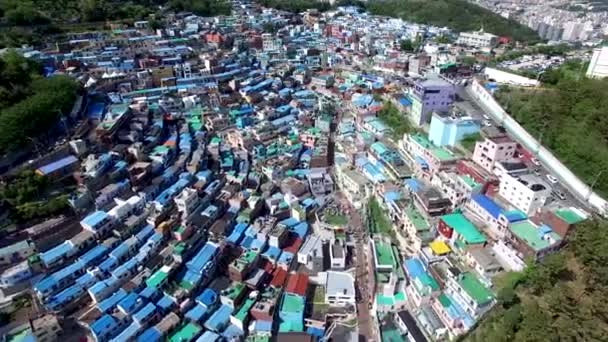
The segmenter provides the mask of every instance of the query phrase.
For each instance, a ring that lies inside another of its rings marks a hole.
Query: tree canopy
[[[603,341],[608,334],[608,308],[605,304],[608,299],[608,237],[605,232],[608,227],[608,222],[597,220],[580,224],[567,239],[568,244],[563,250],[544,259],[542,263],[532,265],[523,272],[517,275],[498,292],[497,298],[499,303],[464,340],[468,342],[487,341],[505,342],[534,341]]]
[[[40,66],[13,51],[9,51],[0,58],[0,152],[5,152],[19,147],[25,144],[30,140],[47,134],[63,113],[69,113],[76,98],[78,86],[72,79],[66,76],[55,76],[43,79],[40,75]]]
[[[513,20],[506,19],[499,15],[465,0],[383,0],[366,2],[365,8],[373,14],[397,17],[409,21],[450,28],[460,32],[483,29],[488,32],[502,36],[507,36],[519,41],[535,41],[540,39],[533,30]]]
[[[50,24],[61,26],[92,22],[103,22],[107,20],[142,20],[157,12],[161,6],[167,9],[177,11],[187,11],[201,16],[226,15],[230,14],[231,6],[229,0],[0,0],[0,22],[9,27],[3,29],[5,45],[9,45],[10,41],[6,42],[8,38],[17,37],[26,34],[25,30],[13,30],[14,27],[46,26]]]
[[[21,223],[26,222],[33,219],[46,217],[59,214],[63,212],[69,207],[66,196],[61,194],[52,195],[48,194],[50,188],[50,184],[47,178],[36,174],[31,171],[25,171],[9,180],[0,186],[0,198],[9,209],[10,217],[14,222]]]
[[[540,89],[502,88],[497,92],[497,98],[516,121],[546,146],[568,167],[578,176],[588,184],[594,184],[594,189],[604,195],[608,195],[608,134],[608,118],[605,113],[608,112],[608,79],[600,80],[588,79],[581,75],[584,71],[584,66],[573,60],[556,70],[546,72],[542,77],[546,82],[555,84]]]

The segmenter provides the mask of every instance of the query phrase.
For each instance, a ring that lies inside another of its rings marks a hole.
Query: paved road
[[[367,241],[367,228],[358,212],[352,208],[349,217],[349,226],[355,239],[356,277],[356,283],[360,298],[357,303],[357,307],[360,329],[360,334],[363,340],[368,341],[376,340],[374,334],[374,327],[375,321],[370,312],[370,307],[374,297],[375,287],[373,277],[372,259],[369,258],[370,252]]]
[[[560,200],[554,194],[548,199],[547,204],[554,202],[559,201],[568,206],[572,206],[584,208],[588,208],[587,204],[580,201],[574,196],[563,186],[559,184],[552,184],[548,181],[547,176],[550,172],[543,167],[535,165],[529,160],[523,160],[527,165],[531,172],[531,173],[538,168],[538,174],[541,179],[551,187],[552,191],[563,193],[565,196],[565,200]],[[469,93],[471,87],[464,87],[460,85],[456,85],[456,92],[459,98],[458,105],[467,110],[468,114],[477,119],[486,120],[483,116],[484,112],[482,104],[476,100],[476,98]],[[493,126],[498,126],[498,123],[491,119],[489,120]]]

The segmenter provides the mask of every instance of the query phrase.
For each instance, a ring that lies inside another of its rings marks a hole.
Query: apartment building
[[[473,161],[475,162],[487,171],[493,174],[496,162],[505,161],[514,158],[517,146],[517,144],[505,135],[501,136],[487,138],[483,141],[476,143],[473,155]]]
[[[515,207],[528,215],[533,214],[543,207],[551,193],[551,188],[543,181],[539,177],[532,175],[523,175],[518,177],[507,174],[503,174],[500,179],[499,195],[510,203]]]

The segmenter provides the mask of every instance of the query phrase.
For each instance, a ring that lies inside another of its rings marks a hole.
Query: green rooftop
[[[162,268],[161,268],[151,275],[145,282],[148,287],[154,288],[158,288],[168,277],[168,273]]]
[[[468,175],[461,175],[460,177],[464,183],[473,189],[474,189],[481,185],[480,184],[476,182],[473,178]]]
[[[572,210],[570,209],[565,208],[563,209],[559,209],[554,212],[556,216],[557,216],[565,222],[571,225],[574,224],[584,221],[585,219],[586,218],[582,217]]]
[[[30,341],[30,336],[34,336],[31,333],[31,329],[28,328],[11,335],[12,334],[7,334],[7,340],[5,341],[12,342],[21,342]],[[31,340],[35,340],[36,339],[31,339]]]
[[[181,342],[192,341],[202,330],[202,328],[196,324],[192,323],[189,323],[183,326],[169,337],[169,342]]]
[[[246,342],[268,342],[270,341],[270,337],[269,335],[261,334],[256,334],[254,335],[248,335],[246,339]]]
[[[283,302],[281,307],[281,311],[288,312],[294,312],[292,313],[302,312],[304,309],[304,301],[303,297],[297,295],[286,293],[284,296]]]
[[[405,208],[405,213],[408,218],[418,232],[423,231],[429,230],[430,226],[426,219],[424,218],[414,206],[409,206]]]
[[[304,331],[304,326],[302,322],[291,320],[293,321],[282,321],[279,325],[279,332],[300,332]]]
[[[459,276],[458,283],[463,290],[475,301],[480,305],[484,304],[493,299],[494,297],[493,293],[482,284],[474,275],[469,272],[465,272],[467,273],[463,273]]]
[[[348,222],[347,218],[345,216],[338,214],[333,214],[327,213],[324,215],[324,219],[327,224],[335,226],[345,226]]]
[[[451,213],[453,214],[444,215],[440,217],[443,222],[453,229],[457,233],[461,236],[465,243],[470,244],[476,244],[485,243],[486,239],[483,234],[480,233],[473,224],[469,221],[460,213]]]
[[[390,306],[394,305],[395,301],[393,296],[386,296],[381,294],[377,294],[376,297],[376,301],[378,305]]]
[[[525,220],[514,223],[510,225],[510,229],[517,237],[525,242],[529,246],[537,252],[547,248],[559,241],[561,241],[561,237],[553,231],[547,233],[551,239],[546,239],[540,234],[541,232],[530,220]]]
[[[233,282],[230,287],[226,289],[221,292],[221,295],[226,297],[231,300],[238,298],[238,297],[245,288],[244,284],[240,282]]]
[[[390,245],[380,241],[374,241],[375,246],[376,256],[377,262],[379,266],[388,266],[392,267],[394,264],[394,259]]]
[[[407,340],[403,337],[402,336],[397,329],[389,329],[387,330],[381,330],[382,340],[382,342],[406,342]]]
[[[448,298],[446,294],[442,293],[441,293],[438,298],[439,301],[442,306],[446,308],[449,308],[452,304],[451,300]]]
[[[451,152],[443,148],[438,147],[433,144],[424,136],[420,134],[411,135],[411,138],[425,149],[430,151],[435,157],[441,161],[447,161],[456,159],[456,156]]]
[[[182,242],[180,242],[176,244],[173,251],[173,254],[178,255],[182,255],[186,248],[186,244]]]
[[[234,316],[234,317],[242,322],[244,322],[251,308],[255,303],[256,302],[252,299],[248,298],[241,306]]]

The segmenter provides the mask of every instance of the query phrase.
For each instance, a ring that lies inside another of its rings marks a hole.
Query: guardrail
[[[514,139],[527,149],[534,153],[543,166],[547,168],[552,174],[556,176],[561,183],[565,187],[580,200],[587,204],[599,214],[605,217],[608,216],[608,202],[595,192],[563,164],[547,149],[533,137],[507,113],[478,80],[474,80],[471,86],[467,87],[467,91],[495,121],[501,124]]]

